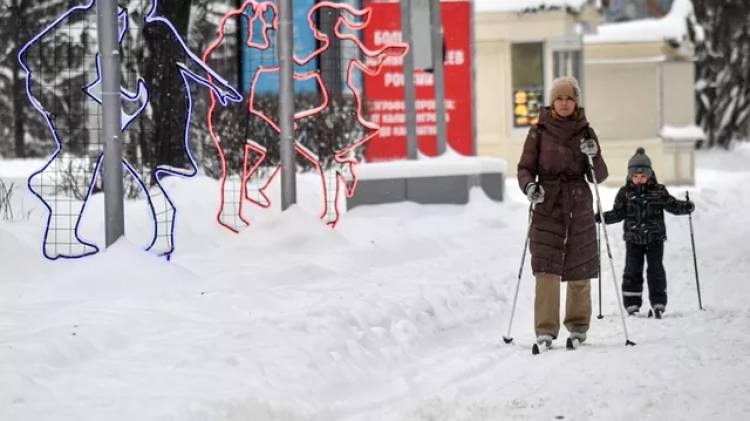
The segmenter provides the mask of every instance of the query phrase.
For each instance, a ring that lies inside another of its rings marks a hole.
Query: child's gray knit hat
[[[649,177],[653,174],[653,171],[650,158],[646,155],[644,147],[638,147],[636,152],[631,158],[628,163],[628,177],[633,177],[634,174],[638,172],[642,172]]]

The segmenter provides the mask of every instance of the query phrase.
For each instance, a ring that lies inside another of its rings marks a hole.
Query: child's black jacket
[[[637,186],[630,181],[618,191],[612,210],[604,213],[604,220],[606,224],[616,223],[623,220],[624,240],[631,243],[643,245],[656,241],[663,241],[667,239],[664,218],[664,211],[679,215],[690,213],[694,209],[691,202],[679,200],[670,195],[665,186],[656,182],[653,176],[647,183]]]

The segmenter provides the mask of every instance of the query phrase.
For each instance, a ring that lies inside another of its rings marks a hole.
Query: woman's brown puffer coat
[[[589,125],[583,109],[579,108],[571,119],[560,119],[553,116],[550,107],[542,109],[539,122],[529,130],[518,166],[518,182],[523,191],[528,183],[538,181],[545,189],[545,200],[534,208],[530,238],[531,264],[534,273],[544,272],[560,275],[563,281],[590,279],[598,276],[597,246],[592,194],[586,180],[592,181],[587,158],[580,150],[580,141],[585,137],[593,137],[598,146],[599,142]],[[594,167],[597,181],[601,183],[608,177],[608,170],[600,152],[594,159]]]

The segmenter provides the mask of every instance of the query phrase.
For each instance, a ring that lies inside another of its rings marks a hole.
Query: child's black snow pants
[[[663,265],[663,259],[664,241],[654,241],[645,245],[641,245],[630,242],[626,242],[626,262],[623,276],[622,289],[625,308],[634,307],[640,308],[642,304],[644,257],[647,262],[647,273],[649,300],[652,307],[658,306],[663,308],[667,305],[666,275]]]

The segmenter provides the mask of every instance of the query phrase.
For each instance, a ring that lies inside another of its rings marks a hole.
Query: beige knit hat
[[[580,104],[580,96],[581,90],[578,82],[574,77],[567,76],[563,77],[559,77],[552,82],[549,99],[550,105],[560,96],[568,96],[574,99],[579,106]]]

